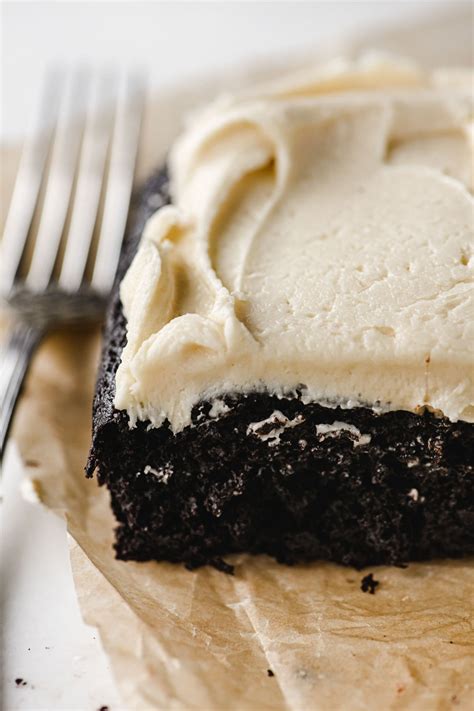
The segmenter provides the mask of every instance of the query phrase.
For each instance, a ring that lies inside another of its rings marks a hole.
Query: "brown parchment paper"
[[[125,705],[131,709],[234,709],[345,710],[398,709],[435,710],[472,708],[474,660],[472,629],[474,568],[471,561],[448,561],[411,565],[405,569],[382,567],[370,569],[380,584],[374,596],[360,591],[361,571],[320,563],[291,567],[280,566],[267,557],[237,557],[234,578],[205,567],[192,573],[172,564],[120,562],[112,557],[113,521],[106,491],[84,477],[83,469],[90,441],[90,411],[100,339],[96,328],[52,334],[41,347],[31,369],[12,431],[22,456],[26,476],[30,477],[43,504],[64,516],[73,541],[71,548],[72,568],[84,621],[98,628]],[[206,86],[161,95],[150,104],[146,116],[139,171],[141,177],[160,161],[175,132],[183,111],[216,88],[216,81]],[[8,197],[18,151],[3,151],[3,199]],[[456,36],[459,40],[466,25],[466,14]],[[426,52],[426,37],[421,44]]]

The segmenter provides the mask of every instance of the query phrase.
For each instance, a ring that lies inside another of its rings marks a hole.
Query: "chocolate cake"
[[[279,83],[249,95],[221,102],[184,137],[171,158],[172,200],[166,170],[159,171],[136,196],[107,320],[93,412],[93,441],[87,472],[108,488],[117,522],[116,552],[119,559],[176,561],[191,568],[208,563],[231,573],[224,556],[235,552],[266,553],[285,563],[324,559],[360,567],[474,553],[474,505],[472,387],[466,314],[470,225],[464,203],[473,202],[458,164],[466,92],[436,87],[414,68],[363,63],[353,68],[344,66]],[[308,156],[317,163],[317,186],[311,196],[302,189],[314,179]],[[358,244],[341,262],[339,241],[342,237]],[[375,137],[377,169],[365,166]],[[428,132],[420,138],[420,118],[430,109]],[[337,284],[328,308],[326,274]],[[334,169],[331,159],[340,154],[344,175]],[[295,164],[285,177],[277,171],[284,162]],[[387,258],[395,230],[401,237]],[[381,251],[373,245],[389,233]],[[325,272],[312,261],[314,248]],[[274,272],[278,271],[278,288],[271,289]],[[299,239],[297,254],[287,247]],[[446,102],[459,110],[447,115]],[[338,152],[331,154],[333,140],[339,141]],[[267,206],[276,189],[279,201]],[[238,260],[240,274],[231,272]]]

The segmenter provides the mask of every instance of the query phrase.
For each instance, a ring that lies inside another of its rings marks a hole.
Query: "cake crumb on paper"
[[[373,574],[369,572],[369,574],[363,577],[361,581],[361,589],[363,593],[368,592],[371,594],[375,594],[376,590],[380,583],[373,578]]]

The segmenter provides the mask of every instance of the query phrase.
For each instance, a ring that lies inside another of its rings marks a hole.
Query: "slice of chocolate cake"
[[[408,65],[364,60],[355,64],[336,63],[233,98],[225,97],[199,116],[173,149],[170,160],[171,197],[165,172],[158,173],[138,195],[108,317],[94,408],[93,443],[87,471],[108,487],[118,522],[116,552],[121,559],[181,561],[192,567],[206,563],[229,569],[222,557],[233,552],[267,553],[284,562],[326,559],[359,566],[474,553],[472,262],[472,149],[467,128],[472,109],[469,77],[428,77]]]

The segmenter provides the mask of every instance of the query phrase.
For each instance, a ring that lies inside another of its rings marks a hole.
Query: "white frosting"
[[[136,257],[122,284],[121,294],[128,323],[128,340],[117,375],[116,407],[128,410],[132,426],[136,419],[149,419],[157,427],[167,418],[175,432],[189,424],[192,407],[201,399],[220,397],[226,393],[268,389],[279,396],[304,386],[304,400],[416,411],[429,407],[452,419],[474,420],[473,373],[473,320],[472,75],[461,72],[427,76],[407,63],[365,58],[357,63],[336,62],[322,69],[312,69],[238,97],[224,97],[197,117],[173,149],[170,162],[174,205],[162,208],[149,221]]]
[[[412,499],[416,502],[420,500],[419,492],[416,488],[412,488],[406,495]]]
[[[157,470],[149,465],[146,465],[144,469],[144,475],[151,474],[157,478],[161,483],[167,484],[169,479],[173,473],[173,469],[171,465],[165,465]],[[138,471],[137,475],[141,473]]]
[[[250,423],[247,428],[247,435],[253,435],[264,441],[268,442],[269,446],[273,446],[280,443],[280,435],[288,428],[293,428],[303,423],[305,419],[300,415],[291,420],[287,417],[279,410],[275,410],[268,418],[254,423]]]
[[[213,402],[208,415],[212,418],[216,418],[220,417],[229,412],[231,408],[226,404],[223,400],[216,398]]]
[[[369,444],[371,440],[371,434],[362,434],[359,429],[352,424],[338,421],[334,421],[333,423],[327,424],[318,424],[316,427],[316,434],[324,436],[328,435],[333,436],[338,434],[342,431],[346,431],[350,433],[354,436],[353,445],[355,447]]]

